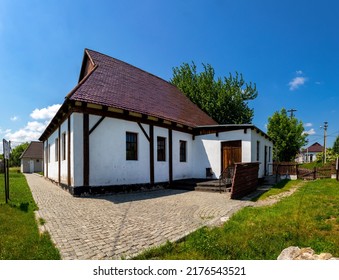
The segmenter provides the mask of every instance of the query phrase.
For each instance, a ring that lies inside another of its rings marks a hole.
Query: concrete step
[[[268,176],[264,177],[263,184],[264,185],[273,185],[277,183],[276,179],[277,181],[277,179],[275,175],[271,176]]]
[[[218,187],[214,186],[197,186],[196,188],[195,186],[195,191],[212,192],[226,192],[230,191],[230,188],[225,188],[224,186],[220,188],[218,185]]]
[[[188,179],[186,180],[182,180],[174,181],[170,187],[171,188],[177,189],[201,191],[210,192],[218,192],[223,191],[221,192],[229,191],[230,188],[225,189],[225,186],[221,186],[221,189],[219,184],[219,180],[206,180],[200,179],[202,180],[196,179]]]

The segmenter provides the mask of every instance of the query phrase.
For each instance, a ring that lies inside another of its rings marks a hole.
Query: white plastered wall
[[[249,130],[242,129],[234,131],[226,132],[222,132],[217,135],[215,134],[211,134],[203,135],[195,137],[194,144],[194,178],[206,178],[206,168],[212,168],[213,178],[219,178],[221,171],[221,142],[241,140],[242,144],[242,162],[251,162],[251,134]]]
[[[67,154],[68,150],[68,143],[67,139],[68,135],[68,124],[67,120],[63,122],[60,127],[60,140],[59,138],[60,144],[60,173],[61,171],[60,177],[61,183],[66,184],[68,183],[68,176],[67,172],[68,168]],[[64,144],[65,150],[65,158],[63,158],[63,143],[62,136],[65,132],[65,146]]]
[[[173,153],[173,180],[185,179],[189,178],[193,178],[194,162],[193,148],[193,144],[192,135],[190,134],[185,133],[176,131],[173,131],[173,147],[172,145]],[[180,141],[186,141],[186,162],[180,162]]]
[[[92,133],[89,138],[89,150],[90,165],[89,184],[92,186],[119,185],[145,183],[149,183],[150,177],[149,142],[137,123],[133,122],[110,118],[105,118]],[[126,160],[126,132],[130,132],[137,133],[138,149],[138,160]],[[90,115],[89,122],[90,130],[101,117]],[[149,125],[142,124],[145,131],[149,134]]]
[[[89,185],[94,186],[135,184],[150,183],[150,159],[149,142],[137,123],[133,122],[106,117],[95,129],[89,137],[89,155],[90,159],[89,168]],[[193,139],[191,134],[176,131],[172,130],[173,172],[173,180],[189,178],[206,178],[206,168],[212,168],[213,178],[218,178],[221,172],[221,148],[222,142],[229,141],[242,140],[242,162],[256,162],[256,156],[257,140],[260,144],[260,161],[264,161],[265,145],[268,151],[273,151],[273,143],[253,129],[240,129],[235,131],[197,136]],[[71,132],[71,148],[70,152],[71,162],[71,186],[83,186],[83,114],[74,113],[70,116]],[[168,129],[154,126],[154,177],[155,183],[169,181],[169,134]],[[55,159],[55,140],[58,136],[58,129],[47,139],[50,146],[50,159],[48,165],[48,177],[53,180],[58,181],[58,163]],[[133,132],[138,134],[138,160],[126,160],[126,132]],[[166,141],[166,161],[157,161],[157,136],[165,137]],[[67,184],[67,152],[68,146],[66,143],[66,160],[62,160],[62,142],[60,142],[61,172],[61,182]],[[186,141],[187,162],[180,162],[180,140]],[[89,115],[89,129],[93,128],[101,117]],[[61,125],[60,136],[65,132],[67,141],[68,126],[66,121]],[[260,164],[259,177],[263,177],[264,169],[263,164]],[[149,125],[141,124],[145,131],[149,136]],[[272,160],[272,155],[267,157],[267,161]]]
[[[169,134],[168,129],[163,128],[159,127],[154,127],[154,181],[157,182],[168,182],[169,180]],[[162,137],[166,139],[165,143],[165,147],[166,151],[165,161],[158,161],[157,156],[157,137]]]
[[[137,123],[128,121],[109,118],[105,118],[93,132],[90,136],[89,140],[90,146],[90,173],[89,177],[91,186],[118,185],[150,183],[150,161],[149,142]],[[193,178],[193,166],[194,160],[192,135],[185,133],[172,130],[172,137],[173,165],[173,179]],[[169,133],[168,129],[154,126],[154,179],[155,183],[164,182],[169,182]],[[133,132],[138,134],[138,161],[126,161],[126,132]],[[157,137],[164,137],[166,140],[166,161],[157,161]],[[180,140],[187,141],[187,158],[186,162],[180,162]],[[90,115],[89,122],[90,130],[97,122],[101,117]],[[149,136],[149,125],[141,124],[148,136]]]
[[[48,166],[48,178],[54,180],[54,181],[58,181],[58,161],[56,161],[56,140],[58,137],[58,130],[55,130],[48,139],[48,143],[47,150],[49,149],[49,153],[48,151],[49,157],[47,162]],[[45,145],[47,145],[47,141],[45,141]],[[45,171],[45,177],[46,175],[46,169]]]
[[[71,161],[71,186],[83,186],[83,114],[77,113],[73,113],[71,116],[71,149],[70,153]]]
[[[266,171],[269,172],[272,167],[272,162],[273,144],[268,138],[263,136],[262,134],[257,132],[256,130],[252,129],[251,132],[251,161],[254,162],[260,162],[259,169],[259,178],[261,178],[265,176],[265,145],[267,148],[267,154]],[[259,140],[259,160],[257,157],[257,144]]]

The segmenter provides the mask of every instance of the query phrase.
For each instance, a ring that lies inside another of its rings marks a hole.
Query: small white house
[[[93,188],[112,188],[120,186],[166,183],[170,184],[175,180],[195,178],[218,178],[224,168],[235,162],[261,162],[258,177],[263,177],[268,171],[269,165],[272,161],[273,143],[267,135],[252,124],[238,125],[220,125],[203,112],[173,85],[153,75],[126,63],[86,48],[80,73],[79,84],[67,95],[63,105],[39,139],[44,142],[45,176],[66,188],[76,195],[89,191]]]
[[[308,163],[316,161],[317,157],[318,154],[323,152],[324,151],[324,147],[320,144],[317,142],[315,142],[315,143],[308,147],[302,150],[300,154],[298,156],[296,160],[299,163]]]
[[[32,141],[27,148],[22,154],[20,158],[21,160],[21,172],[26,173],[42,172],[43,170],[43,142]]]

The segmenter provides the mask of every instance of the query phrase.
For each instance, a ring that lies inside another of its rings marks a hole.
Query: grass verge
[[[339,182],[328,179],[308,182],[301,187],[292,195],[271,206],[245,208],[238,212],[226,223],[222,227],[210,228],[205,227],[187,236],[183,241],[175,243],[168,242],[163,246],[149,250],[138,256],[134,259],[219,259],[242,260],[275,260],[282,250],[288,246],[311,247],[318,253],[328,252],[335,256],[339,256]],[[293,181],[291,185],[300,183]]]
[[[10,182],[10,200],[8,204],[5,204],[4,175],[0,173],[0,255],[0,259],[7,260],[24,260],[29,259],[33,260],[42,259],[46,260],[53,259],[60,259],[59,251],[56,249],[48,233],[39,234],[37,222],[35,218],[34,211],[37,210],[37,206],[34,201],[24,175],[15,170],[11,170],[9,182]]]

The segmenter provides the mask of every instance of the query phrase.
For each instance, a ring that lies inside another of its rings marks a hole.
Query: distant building
[[[316,161],[317,155],[319,153],[323,152],[323,146],[317,142],[313,144],[305,149],[302,150],[298,157],[297,161],[301,163],[307,163]]]
[[[42,172],[43,170],[43,142],[32,141],[25,151],[22,154],[20,158],[21,160],[21,172],[26,173]]]

